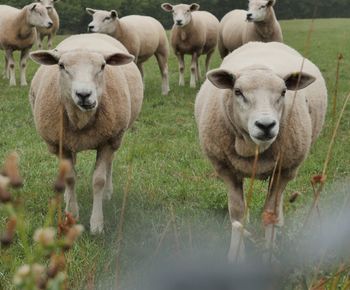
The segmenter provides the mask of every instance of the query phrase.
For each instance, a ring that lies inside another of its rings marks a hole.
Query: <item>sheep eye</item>
[[[101,69],[102,72],[105,68],[105,64],[102,64]]]
[[[266,8],[266,6],[261,6],[260,9],[262,9]]]
[[[61,70],[65,70],[65,67],[63,63],[59,63],[59,67]]]
[[[234,91],[236,96],[242,96],[243,95],[241,90],[236,88]]]
[[[281,96],[284,97],[285,97],[287,90],[285,88],[282,92]]]
[[[110,20],[112,18],[109,17],[105,17],[104,21]]]

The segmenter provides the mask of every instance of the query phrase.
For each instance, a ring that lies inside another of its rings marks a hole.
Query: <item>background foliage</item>
[[[160,7],[161,3],[166,2],[166,0],[75,0],[73,1],[61,0],[56,6],[61,18],[61,32],[70,33],[85,32],[88,23],[91,17],[85,13],[85,8],[88,7],[99,9],[114,9],[118,10],[119,15],[122,16],[133,14],[137,14],[153,16],[159,20],[168,28],[171,26],[172,19],[168,14],[162,11]],[[277,0],[276,9],[279,20],[280,19],[310,18],[314,16],[318,18],[350,17],[350,0],[304,0],[300,1],[286,0]],[[208,10],[215,14],[219,19],[230,10],[238,8],[246,9],[248,0],[197,0],[196,2],[200,4],[202,9]],[[0,1],[12,6],[21,7],[29,3],[31,0],[8,0]],[[172,2],[178,3],[183,1]],[[317,8],[315,12],[315,5]],[[189,1],[184,1],[190,3]]]

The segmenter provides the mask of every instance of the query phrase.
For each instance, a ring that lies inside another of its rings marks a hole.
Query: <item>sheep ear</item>
[[[112,18],[115,19],[118,17],[118,14],[116,10],[111,10],[110,13]]]
[[[276,2],[276,0],[270,0],[267,2],[267,6],[274,6]]]
[[[196,3],[194,3],[190,5],[190,10],[191,12],[196,11],[200,9],[200,5]]]
[[[105,55],[105,58],[106,64],[114,66],[123,65],[131,63],[135,58],[133,55],[125,53],[115,53],[113,54]]]
[[[162,9],[167,12],[173,12],[173,5],[172,5],[169,3],[163,3],[161,6]]]
[[[37,5],[38,4],[33,4],[31,8],[29,9],[32,11],[34,11]]]
[[[295,90],[300,90],[305,88],[311,84],[316,81],[316,78],[313,76],[303,72],[297,72],[287,75],[284,79],[285,83],[288,90],[297,91]]]
[[[30,53],[30,58],[37,63],[43,65],[53,65],[58,64],[59,60],[60,57],[57,55],[52,51],[38,50],[40,51],[37,51]]]
[[[97,10],[92,9],[90,8],[86,8],[86,12],[90,15],[94,15],[95,14]]]
[[[216,70],[212,70],[207,73],[207,79],[215,86],[220,89],[233,89],[235,84],[236,78],[236,76],[230,72],[226,70],[222,69],[214,69]]]

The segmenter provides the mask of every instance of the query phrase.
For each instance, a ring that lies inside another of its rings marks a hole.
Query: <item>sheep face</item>
[[[187,25],[191,22],[192,18],[192,12],[199,10],[200,6],[198,4],[194,3],[190,5],[182,4],[176,5],[174,6],[168,3],[165,3],[160,7],[167,12],[172,12],[173,14],[174,25],[178,27],[183,27]]]
[[[28,10],[27,17],[28,23],[34,26],[39,27],[49,28],[52,27],[53,23],[51,19],[48,14],[48,12],[44,5],[40,3],[35,3],[28,6]]]
[[[228,108],[227,112],[233,112],[229,117],[231,121],[237,129],[247,134],[254,143],[265,149],[269,147],[276,139],[279,133],[280,123],[283,113],[286,94],[287,90],[295,90],[304,88],[313,82],[315,78],[309,75],[296,73],[285,76],[284,78],[265,68],[259,68],[249,69],[249,68],[236,75],[226,70],[220,69],[212,71],[208,73],[208,79],[217,87],[221,89],[228,89],[232,91],[229,104],[233,108]]]
[[[96,110],[101,100],[105,87],[105,71],[106,65],[123,65],[131,62],[135,59],[132,55],[125,53],[117,53],[102,55],[101,53],[85,51],[74,51],[66,52],[61,55],[58,55],[57,51],[39,51],[31,53],[31,58],[40,64],[47,65],[58,65],[59,69],[59,74],[61,95],[64,101],[72,103],[78,107],[82,112],[92,111]]]
[[[90,8],[86,8],[86,10],[88,14],[92,15],[93,19],[93,20],[88,26],[88,31],[94,33],[102,33],[111,35],[115,33],[116,27],[116,21],[118,17],[117,11],[113,10],[109,12],[108,11],[96,10]]]
[[[59,1],[57,0],[38,0],[37,2],[41,3],[44,7],[45,6],[48,12],[52,11],[54,7],[54,3]]]
[[[249,4],[249,8],[247,14],[247,21],[250,22],[261,22],[266,20],[264,19],[268,19],[271,12],[271,7],[275,4],[275,0],[250,0]]]

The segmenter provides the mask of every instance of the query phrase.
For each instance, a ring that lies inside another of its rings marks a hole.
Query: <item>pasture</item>
[[[116,155],[114,166],[114,194],[112,200],[104,204],[105,224],[105,233],[97,237],[91,236],[88,231],[92,202],[92,192],[91,177],[95,156],[92,151],[78,154],[77,177],[77,191],[80,208],[80,221],[87,230],[67,258],[69,262],[69,289],[111,289],[114,281],[118,243],[117,230],[124,192],[128,190],[128,198],[120,257],[122,283],[132,280],[147,263],[157,256],[167,256],[191,249],[225,257],[229,245],[230,227],[226,203],[226,187],[216,176],[209,162],[204,158],[199,145],[193,111],[195,97],[198,89],[189,89],[189,59],[186,59],[186,88],[178,87],[178,71],[176,58],[171,54],[169,66],[171,91],[169,96],[161,96],[161,78],[154,58],[145,64],[145,97],[142,112],[134,127],[126,135],[123,143]],[[0,78],[0,161],[13,149],[20,154],[22,175],[25,179],[25,187],[15,194],[23,201],[25,210],[24,219],[28,240],[31,246],[33,231],[45,223],[49,201],[53,196],[52,185],[57,173],[57,159],[48,153],[46,146],[36,133],[28,99],[28,88],[8,87],[8,81]],[[335,87],[336,66],[338,53],[342,53],[344,57],[340,69],[337,109],[338,114],[350,89],[350,20],[346,19],[316,20],[307,57],[319,66],[327,82],[329,93],[329,106],[326,124],[322,134],[296,178],[287,188],[286,197],[296,191],[303,194],[293,205],[285,201],[286,225],[283,233],[291,238],[296,232],[312,203],[313,197],[310,179],[321,172],[335,123],[332,118],[332,98]],[[327,175],[327,187],[331,189],[332,183],[349,184],[350,168],[350,111],[348,106],[340,125]],[[8,250],[0,249],[0,289],[11,289],[13,274],[20,265],[30,261],[33,251],[27,249],[22,240]],[[285,43],[304,53],[311,20],[306,20],[281,21]],[[248,227],[256,239],[262,239],[261,212],[267,188],[267,182],[256,182]],[[329,194],[321,197],[322,207],[326,207],[334,192],[326,190]],[[29,61],[28,80],[32,78],[38,66]],[[0,206],[0,230],[5,223],[5,211]],[[215,69],[221,63],[217,52],[210,67]],[[60,35],[55,41],[60,41],[65,37]],[[202,72],[205,64],[201,58]],[[0,68],[4,65],[1,56]],[[348,186],[344,192],[350,193]]]

